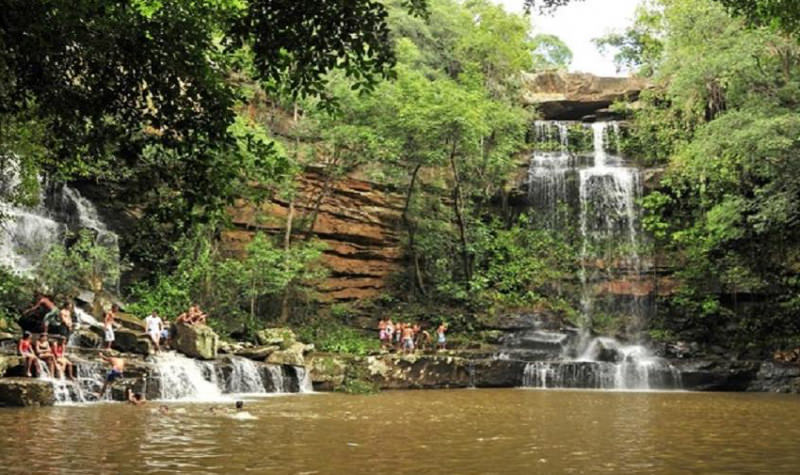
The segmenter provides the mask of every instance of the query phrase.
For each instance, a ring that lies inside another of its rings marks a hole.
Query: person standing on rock
[[[73,330],[73,321],[72,316],[74,308],[74,304],[70,301],[59,313],[60,327],[61,333],[64,337],[68,340]]]
[[[160,344],[161,334],[164,327],[163,322],[156,310],[153,310],[151,314],[145,319],[146,331],[153,342],[157,352],[160,352]]]
[[[111,365],[111,368],[105,379],[104,383],[99,393],[95,393],[98,399],[103,397],[108,387],[115,381],[123,376],[125,362],[123,358],[109,356],[103,353],[100,353],[100,358]]]
[[[446,350],[446,338],[445,334],[447,330],[447,326],[445,323],[441,323],[437,329],[437,343],[438,349],[442,350]]]
[[[414,341],[413,336],[414,334],[412,326],[410,324],[406,324],[403,328],[402,343],[403,349],[405,353],[410,354],[414,352]]]
[[[104,331],[105,335],[106,350],[110,350],[115,338],[113,326],[114,326],[116,313],[118,310],[118,306],[115,304],[113,304],[110,310],[105,314],[104,319]]]
[[[23,336],[18,345],[18,350],[24,362],[27,377],[32,377],[32,373],[31,371],[34,363],[38,361],[38,358],[34,352],[31,339],[32,337],[31,333],[26,331]]]

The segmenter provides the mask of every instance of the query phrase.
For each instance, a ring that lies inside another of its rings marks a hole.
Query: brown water
[[[258,419],[242,420],[209,412],[210,404],[170,404],[170,414],[158,414],[156,402],[137,407],[116,403],[40,409],[0,409],[0,424],[7,429],[0,435],[0,473],[167,473],[176,471],[218,473],[595,473],[763,472],[778,473],[800,472],[800,397],[763,394],[647,393],[516,390],[459,390],[445,391],[389,392],[373,396],[349,396],[330,394],[273,397],[246,402],[246,410]]]

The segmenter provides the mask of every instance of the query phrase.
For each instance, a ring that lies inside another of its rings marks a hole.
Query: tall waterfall
[[[67,231],[90,230],[94,235],[95,243],[111,250],[113,255],[118,255],[118,236],[107,227],[100,217],[95,206],[75,189],[65,185],[50,186],[43,182],[38,204],[32,207],[18,206],[0,201],[0,213],[4,218],[0,224],[0,265],[5,266],[20,274],[30,274],[54,244],[63,242]],[[19,180],[13,175],[7,179],[10,187],[15,187]],[[115,286],[117,282],[111,282],[110,285]]]
[[[642,241],[637,203],[643,192],[639,171],[626,165],[619,153],[619,124],[615,122],[597,122],[590,125],[571,123],[539,121],[534,124],[536,139],[543,149],[533,154],[529,171],[529,200],[540,218],[535,221],[537,225],[552,229],[566,228],[570,215],[565,210],[574,202],[570,199],[577,194],[577,208],[573,213],[579,232],[581,302],[579,329],[575,336],[541,330],[529,331],[517,338],[516,354],[531,356],[535,360],[526,365],[523,377],[523,386],[544,388],[567,387],[610,389],[662,389],[679,388],[681,384],[679,374],[668,362],[653,355],[642,345],[624,345],[611,338],[593,338],[591,332],[598,284],[605,280],[639,281],[644,267],[640,256]],[[590,157],[569,150],[569,127],[592,137],[592,149]],[[639,297],[633,294],[633,301],[624,311],[629,322],[627,331],[635,336],[642,328],[643,320]]]

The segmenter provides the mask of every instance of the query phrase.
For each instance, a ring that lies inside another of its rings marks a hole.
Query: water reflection
[[[800,436],[800,397],[772,395],[675,393],[628,393],[585,391],[465,390],[447,391],[392,392],[374,396],[313,395],[249,400],[245,407],[257,420],[235,420],[225,413],[211,413],[209,404],[171,405],[169,414],[158,413],[156,404],[139,407],[116,404],[24,410],[0,410],[0,421],[7,429],[0,434],[0,456],[6,473],[87,473],[161,473],[178,471],[208,473],[252,472],[259,473],[519,473],[653,472],[793,472],[800,461],[796,442]]]

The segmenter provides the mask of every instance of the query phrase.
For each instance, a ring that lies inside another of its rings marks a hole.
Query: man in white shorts
[[[156,350],[158,353],[160,350],[160,344],[159,344],[163,327],[163,323],[157,311],[153,310],[153,311],[145,320],[146,327],[146,331],[149,336],[153,342]]]

